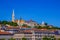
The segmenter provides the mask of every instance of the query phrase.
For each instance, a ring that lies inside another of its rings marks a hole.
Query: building
[[[38,29],[34,29],[24,28],[26,29],[23,28],[21,29],[20,30],[18,33],[14,34],[13,38],[17,39],[18,40],[22,40],[22,38],[26,38],[28,40],[43,40],[43,39],[46,35],[48,37],[55,36],[56,39],[59,39],[60,37],[60,33],[59,36],[57,32],[53,30],[54,31],[50,30],[44,30]],[[57,33],[57,34],[56,35],[56,33]]]
[[[11,38],[11,37],[17,40],[22,40],[22,38],[26,38],[28,40],[42,40],[45,36],[49,37],[53,36],[58,40],[60,37],[60,30],[49,30],[45,29],[41,30],[43,29],[30,28],[26,28],[14,27],[6,27],[4,30],[4,28],[0,30],[0,39],[6,38],[5,39],[7,40]]]
[[[29,26],[31,26],[31,28],[35,28],[33,27],[38,25],[37,24],[35,21],[31,20],[27,21],[26,20],[24,24],[25,24]]]
[[[22,26],[25,22],[25,20],[21,19],[19,20],[15,20],[16,23],[20,26]]]
[[[0,29],[0,40],[4,40],[2,39],[8,40],[13,37],[13,34],[12,34],[8,32],[2,31]]]

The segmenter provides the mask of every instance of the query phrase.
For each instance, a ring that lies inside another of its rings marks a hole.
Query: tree
[[[60,38],[58,39],[59,40],[60,40]]]
[[[6,21],[2,21],[2,25],[3,24],[5,25],[9,23]]]
[[[0,21],[0,24],[6,25],[7,24],[13,26],[18,26],[18,24],[14,22],[2,21]]]
[[[26,38],[22,38],[22,40],[28,40]]]
[[[34,28],[41,29],[43,27],[39,26],[34,26]]]
[[[18,24],[14,22],[9,22],[9,25],[14,26],[18,26]]]
[[[43,36],[43,40],[49,40],[46,35],[44,38]]]
[[[1,20],[0,23],[1,24],[2,24]]]
[[[31,28],[31,26],[28,26],[28,28]]]
[[[25,24],[23,24],[22,27],[27,27],[27,25]]]
[[[34,28],[38,28],[38,26],[34,26]]]
[[[16,40],[12,38],[11,38],[8,40]]]
[[[53,36],[49,37],[53,40],[55,40],[57,39]]]
[[[45,23],[45,25],[48,25],[48,23]]]
[[[57,39],[53,36],[49,36],[51,37],[44,36],[46,37],[43,37],[43,40],[55,40]]]

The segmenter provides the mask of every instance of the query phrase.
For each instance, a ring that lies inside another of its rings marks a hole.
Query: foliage
[[[41,27],[43,26],[36,26],[33,28],[41,29],[45,29],[43,28],[48,29],[60,29],[59,27],[52,26],[52,27],[46,25],[46,26]]]
[[[51,37],[44,36],[46,37],[43,37],[43,40],[55,40],[57,39],[53,36],[49,36]]]
[[[45,26],[41,27],[43,26],[36,26],[33,28],[42,29],[46,28],[47,29],[60,29],[59,27],[51,26],[53,27],[49,28],[51,27],[47,25],[49,24],[45,23]],[[18,24],[14,22],[8,21],[0,21],[1,26],[2,24],[5,25],[7,24],[11,26],[18,26]],[[22,27],[26,27],[30,28],[32,27],[25,24],[23,24]]]
[[[22,27],[32,28],[31,27],[31,26],[26,25],[28,24],[23,24]]]
[[[8,40],[16,40],[12,38],[11,38]]]
[[[0,21],[0,24],[6,25],[7,24],[13,26],[18,26],[18,24],[14,22],[2,21]]]
[[[1,40],[5,40],[5,38],[1,38],[3,39],[0,39]]]
[[[34,28],[38,28],[38,26],[34,26]]]
[[[22,27],[27,27],[27,25],[25,24],[23,24]]]
[[[48,26],[42,26],[44,27],[40,26],[36,26],[33,28],[41,29],[45,28],[48,29]]]
[[[58,39],[59,40],[60,40],[60,38]]]
[[[28,40],[26,38],[22,38],[22,40]]]
[[[18,24],[13,22],[9,22],[8,24],[12,26],[18,26]]]
[[[48,25],[48,23],[45,23],[45,25]]]
[[[31,26],[28,26],[28,28],[31,28]]]

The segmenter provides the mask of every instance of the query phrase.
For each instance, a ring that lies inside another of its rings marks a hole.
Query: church
[[[31,20],[27,21],[22,19],[21,17],[20,20],[16,20],[15,18],[15,14],[13,9],[12,16],[12,22],[16,22],[19,26],[23,26],[21,25],[25,24],[29,26],[32,26],[33,27],[37,25],[37,23],[35,21]]]

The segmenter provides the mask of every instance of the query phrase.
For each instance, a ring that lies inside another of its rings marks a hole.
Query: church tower
[[[14,22],[15,17],[14,13],[14,9],[12,13],[12,22]]]

